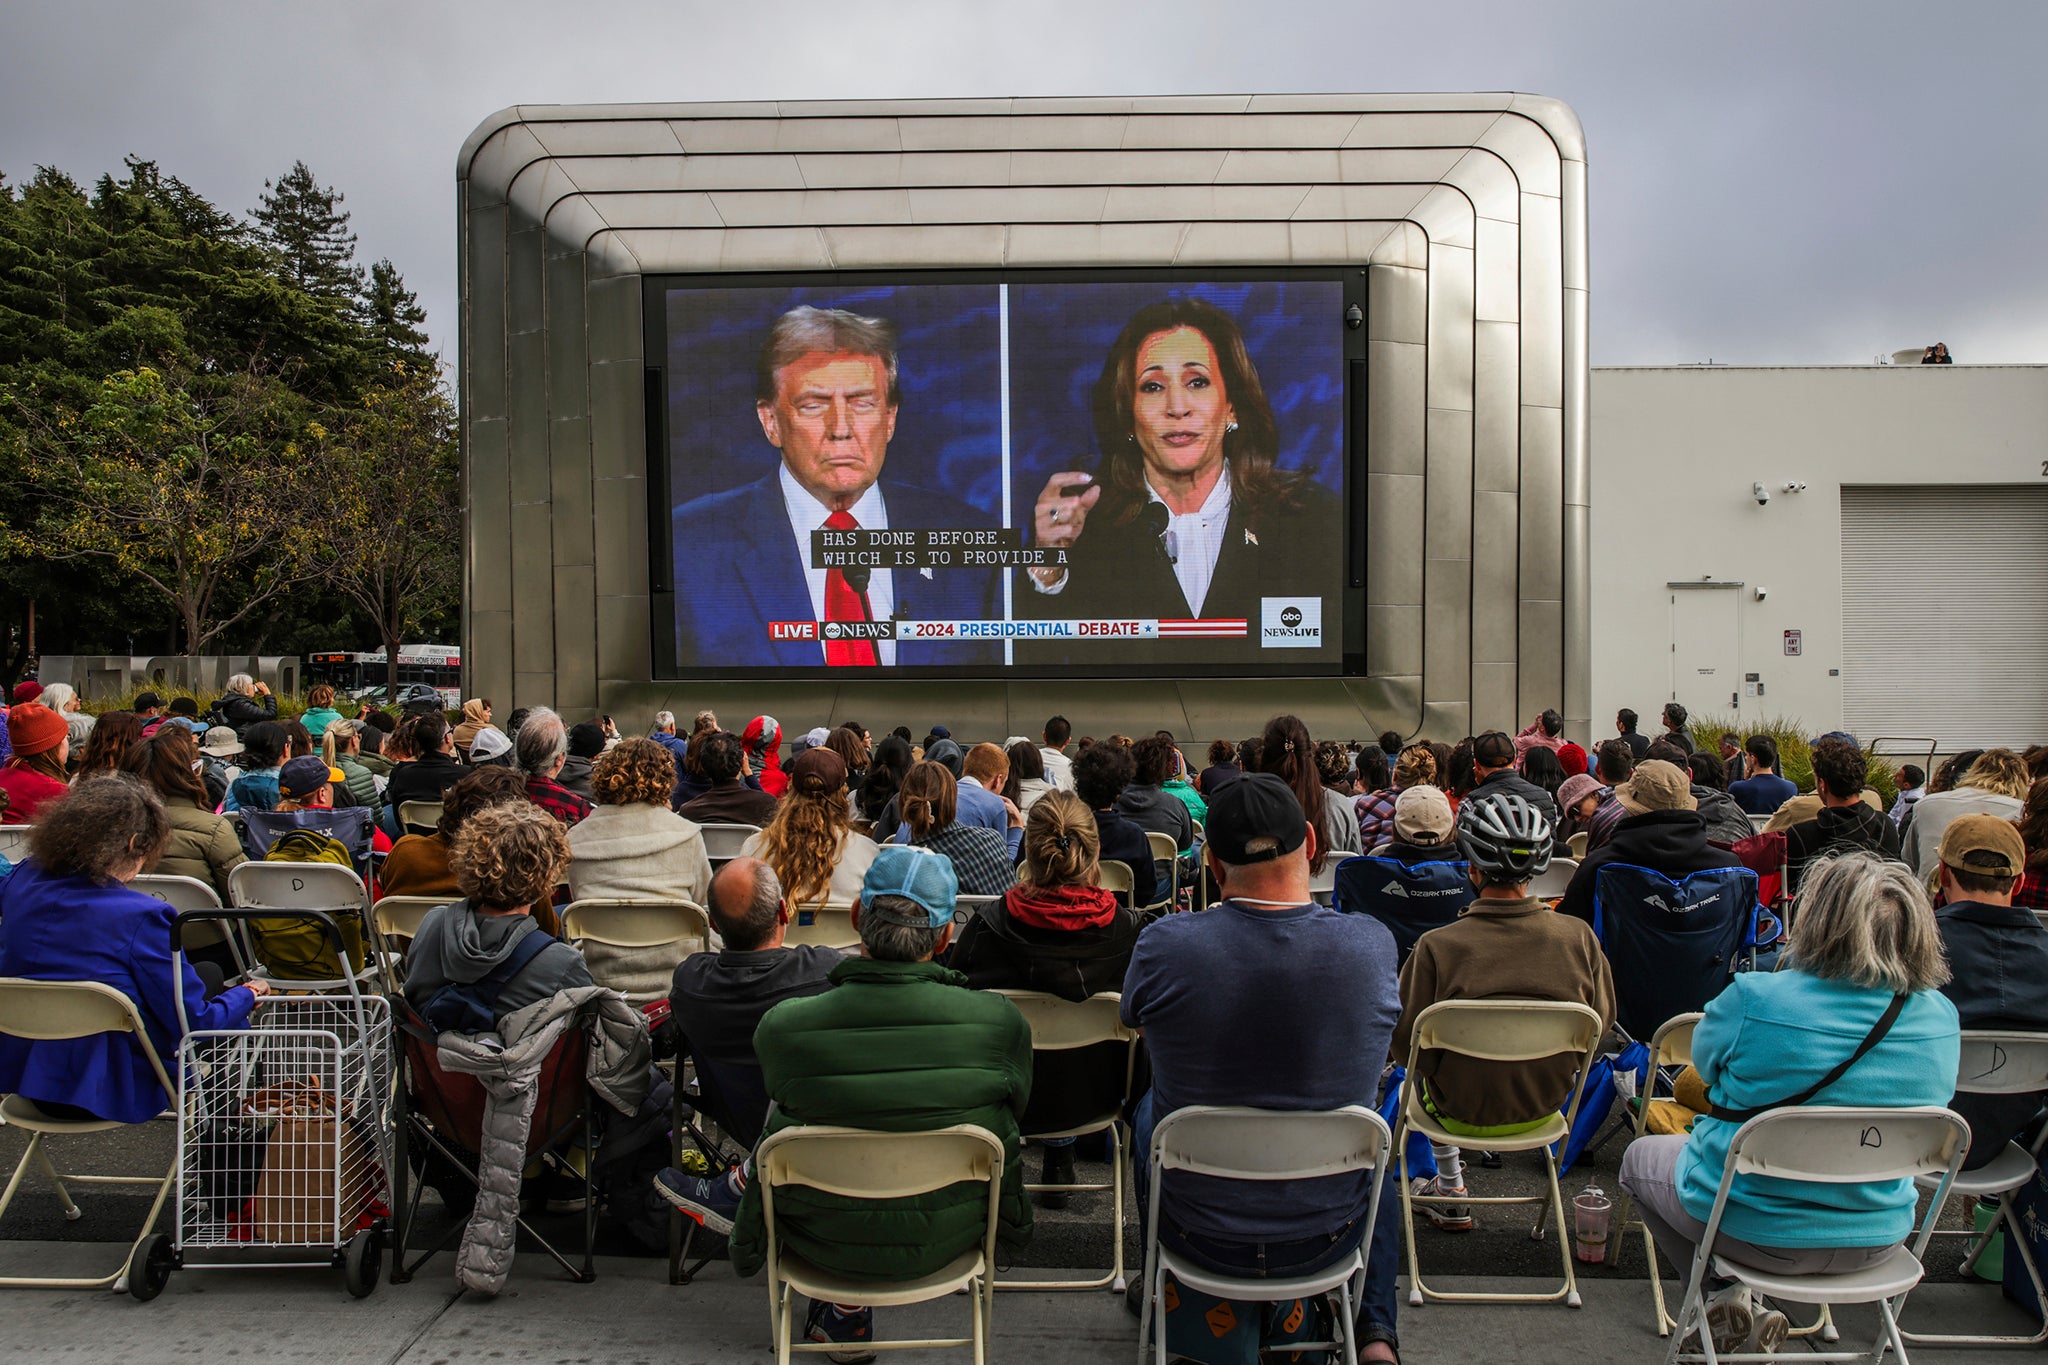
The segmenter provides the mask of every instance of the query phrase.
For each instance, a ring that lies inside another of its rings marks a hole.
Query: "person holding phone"
[[[1176,298],[1145,305],[1124,326],[1105,359],[1091,403],[1101,462],[1095,471],[1061,470],[1049,476],[1032,509],[1032,544],[1056,552],[1057,563],[1026,570],[1017,595],[1018,614],[1055,619],[1246,619],[1250,628],[1235,649],[1257,655],[1262,597],[1316,598],[1336,589],[1342,534],[1336,498],[1306,475],[1278,469],[1279,427],[1236,319],[1199,298]],[[1109,650],[1148,662],[1178,651],[1212,657],[1233,647],[1228,640],[1200,639],[1188,643],[1148,640]],[[1091,643],[1074,652],[1092,661],[1107,659],[1106,647]]]

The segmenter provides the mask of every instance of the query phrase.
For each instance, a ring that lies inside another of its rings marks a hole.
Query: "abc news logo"
[[[1296,598],[1261,598],[1261,626],[1259,638],[1262,648],[1317,648],[1323,643],[1320,597]]]
[[[775,621],[768,623],[769,640],[779,642],[855,641],[891,641],[896,639],[895,623],[891,621],[860,622]]]

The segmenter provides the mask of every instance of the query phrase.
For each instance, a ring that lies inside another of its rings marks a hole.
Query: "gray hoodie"
[[[508,957],[521,939],[539,928],[528,914],[481,916],[471,909],[464,899],[428,912],[408,952],[404,995],[417,1010],[444,984],[477,982]],[[594,985],[581,955],[572,946],[557,942],[542,950],[516,974],[499,995],[494,1012],[500,1018],[566,990]]]

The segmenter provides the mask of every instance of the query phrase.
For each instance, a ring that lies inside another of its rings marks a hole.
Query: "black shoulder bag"
[[[1886,1036],[1901,1013],[1909,998],[1908,993],[1897,993],[1864,1038],[1850,1055],[1815,1083],[1792,1097],[1768,1104],[1739,1110],[1729,1110],[1715,1104],[1708,1113],[1710,1117],[1739,1125],[1775,1109],[1801,1106],[1835,1083]]]

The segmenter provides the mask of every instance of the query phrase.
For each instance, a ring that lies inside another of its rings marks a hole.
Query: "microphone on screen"
[[[1160,552],[1170,563],[1177,563],[1177,555],[1170,531],[1170,515],[1164,504],[1154,501],[1147,504],[1142,514],[1146,526],[1156,541]]]
[[[842,574],[849,587],[857,593],[864,594],[868,591],[872,570],[870,566],[857,566],[843,569]]]

